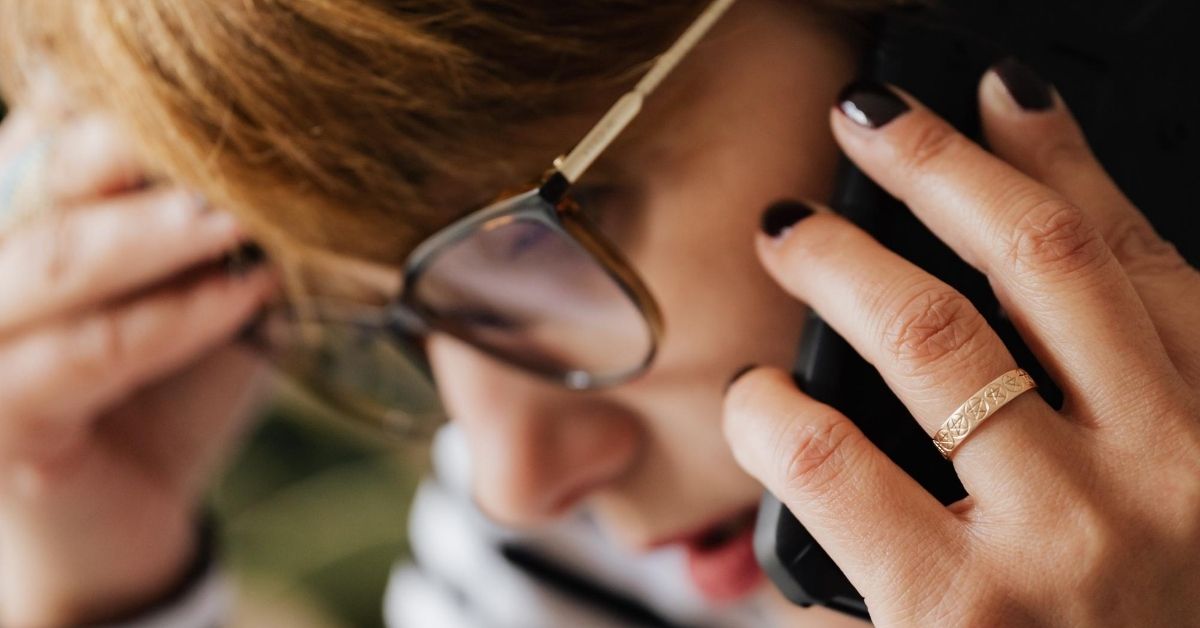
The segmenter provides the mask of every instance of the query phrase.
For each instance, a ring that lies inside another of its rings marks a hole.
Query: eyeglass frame
[[[383,318],[372,323],[382,332],[392,336],[415,338],[436,331],[447,333],[496,358],[574,390],[588,390],[608,387],[624,382],[645,372],[653,362],[664,331],[664,321],[659,306],[641,278],[620,252],[599,233],[568,194],[572,186],[632,122],[640,112],[646,99],[694,47],[736,0],[713,0],[666,51],[662,53],[634,87],[620,97],[569,152],[555,159],[539,185],[522,193],[504,198],[466,215],[423,240],[409,255],[404,263],[399,293],[392,302],[376,310]],[[423,272],[441,252],[489,226],[520,219],[538,221],[581,247],[614,282],[635,307],[647,325],[650,336],[650,347],[641,362],[627,371],[599,377],[580,371],[557,372],[473,342],[464,333],[428,314],[411,288],[419,282]],[[535,194],[543,203],[527,204],[522,201]],[[364,318],[353,317],[355,325],[372,325]],[[343,395],[333,394],[342,406],[348,403]],[[428,364],[419,367],[429,375]]]
[[[415,286],[429,263],[450,246],[492,226],[503,225],[515,220],[533,220],[557,233],[580,247],[617,286],[638,312],[647,326],[650,337],[647,352],[639,363],[624,371],[599,376],[580,370],[549,369],[532,360],[525,362],[517,355],[496,351],[485,345],[471,343],[474,348],[547,379],[556,380],[568,389],[585,390],[613,386],[643,373],[653,362],[664,328],[661,312],[654,298],[632,266],[613,245],[604,238],[588,220],[578,205],[565,194],[567,187],[557,172],[550,172],[541,186],[495,203],[470,214],[427,238],[410,255],[405,264],[403,286]],[[402,289],[398,302],[425,321],[430,321],[429,330],[442,331],[470,343],[468,336],[435,316],[427,316],[421,303],[415,300],[416,290]],[[525,201],[536,196],[540,202],[531,204]]]

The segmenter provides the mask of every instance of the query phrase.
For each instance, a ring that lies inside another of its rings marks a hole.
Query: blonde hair
[[[415,242],[503,186],[533,178],[561,146],[551,147],[530,131],[538,121],[590,108],[596,96],[624,85],[704,7],[705,0],[119,0],[0,0],[0,81],[9,93],[21,90],[22,71],[46,57],[68,86],[117,116],[129,127],[146,160],[163,178],[195,188],[241,216],[273,255],[301,265],[307,251],[324,251],[387,264],[398,264]],[[832,14],[856,16],[892,4],[896,0],[810,0],[807,4]]]

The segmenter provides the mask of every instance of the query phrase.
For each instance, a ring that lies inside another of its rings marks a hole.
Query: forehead
[[[795,4],[768,0],[746,0],[736,5],[648,100],[641,115],[595,166],[600,173],[629,169],[631,161],[644,168],[685,159],[726,143],[732,138],[766,126],[762,113],[796,106],[798,99],[809,99],[825,91],[811,88],[827,81],[829,75],[842,76],[846,71],[844,59],[851,57],[849,44],[827,23]]]
[[[644,111],[584,176],[583,182],[641,185],[651,177],[688,186],[694,186],[696,171],[720,166],[719,160],[746,159],[750,150],[779,148],[779,130],[790,116],[811,115],[813,98],[825,98],[832,89],[822,84],[845,74],[846,45],[836,33],[793,3],[770,0],[741,0],[648,99]],[[556,112],[512,134],[519,140],[502,148],[495,158],[515,165],[511,168],[493,168],[483,163],[471,179],[432,183],[430,196],[440,195],[435,204],[448,208],[446,222],[490,203],[499,193],[520,191],[578,141],[620,95],[620,90],[605,90],[586,105],[570,112]],[[756,153],[748,156],[769,161],[774,155]],[[817,110],[833,105],[821,102]]]
[[[800,3],[777,0],[741,0],[728,11],[646,102],[642,112],[590,170],[592,180],[638,156],[648,159],[676,158],[678,151],[697,149],[704,138],[717,142],[720,132],[735,132],[718,121],[740,118],[752,108],[751,99],[770,97],[762,89],[765,77],[774,76],[781,86],[793,83],[804,74],[795,67],[804,64],[808,55],[798,54],[798,43],[819,39],[830,40],[822,45],[836,44],[828,28]],[[556,110],[504,133],[512,140],[497,147],[496,159],[476,170],[470,181],[458,180],[452,185],[434,181],[429,187],[432,193],[446,197],[438,205],[459,208],[459,215],[493,200],[495,195],[531,183],[560,155],[566,153],[581,139],[625,90],[607,86],[567,108]]]

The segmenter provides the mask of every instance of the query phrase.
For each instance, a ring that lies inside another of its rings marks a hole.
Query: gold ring
[[[1018,368],[1009,371],[998,377],[986,385],[956,409],[933,436],[934,444],[945,458],[949,459],[952,452],[982,423],[1010,401],[1028,390],[1036,388],[1036,384],[1030,375],[1023,369]]]

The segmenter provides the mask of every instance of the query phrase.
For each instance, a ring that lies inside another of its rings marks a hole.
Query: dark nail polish
[[[895,92],[883,85],[873,82],[862,81],[853,83],[843,89],[838,99],[841,112],[854,122],[866,128],[879,129],[911,109]]]
[[[267,256],[261,247],[250,241],[227,255],[223,261],[226,270],[230,275],[238,277],[247,275],[256,268],[264,264],[267,260]]]
[[[1018,61],[1015,57],[1009,57],[993,66],[992,70],[1000,79],[1015,102],[1023,109],[1027,111],[1045,111],[1051,109],[1054,103],[1051,85],[1035,73],[1032,69]]]
[[[748,364],[738,369],[731,377],[725,387],[725,392],[727,392],[732,386],[735,383],[743,376],[754,369],[759,365],[753,364]]]
[[[781,236],[793,226],[800,221],[815,213],[812,209],[799,201],[791,200],[782,200],[774,203],[763,213],[761,221],[761,229],[767,235],[773,238],[777,238]]]

